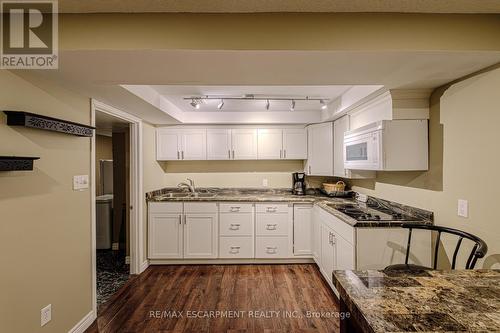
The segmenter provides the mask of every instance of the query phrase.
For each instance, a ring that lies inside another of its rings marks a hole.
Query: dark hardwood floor
[[[139,276],[131,280],[107,303],[101,308],[97,319],[86,332],[246,332],[339,332],[339,321],[335,316],[338,310],[338,304],[333,293],[322,278],[316,266],[311,264],[296,264],[292,265],[203,265],[181,266],[152,266]],[[313,317],[307,311],[315,312]],[[202,316],[207,318],[194,318]]]

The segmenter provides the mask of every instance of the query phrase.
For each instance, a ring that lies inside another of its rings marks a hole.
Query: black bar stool
[[[437,269],[437,261],[439,249],[439,245],[442,233],[455,235],[459,237],[453,255],[451,268],[455,270],[457,257],[460,247],[464,238],[472,241],[475,243],[469,256],[464,269],[473,269],[478,259],[483,258],[487,252],[487,245],[483,240],[476,236],[466,232],[456,229],[432,225],[403,224],[402,228],[409,229],[408,239],[406,252],[405,263],[387,266],[384,270],[386,271],[405,270],[426,270]],[[411,244],[412,230],[417,229],[428,230],[432,232],[435,231],[438,233],[434,250],[434,259],[432,268],[413,264],[408,264]]]

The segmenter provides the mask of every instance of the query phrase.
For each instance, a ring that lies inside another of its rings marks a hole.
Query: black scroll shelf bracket
[[[52,131],[83,137],[92,137],[95,127],[85,125],[60,119],[50,117],[22,111],[3,111],[7,116],[7,125],[12,126],[21,126],[38,129]]]
[[[33,170],[34,159],[38,161],[39,157],[27,157],[7,156],[0,156],[0,171],[29,171]]]

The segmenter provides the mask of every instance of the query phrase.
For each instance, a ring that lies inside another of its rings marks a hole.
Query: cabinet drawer
[[[217,203],[213,202],[185,202],[184,205],[184,212],[187,213],[217,213]]]
[[[219,258],[254,258],[253,237],[220,237],[219,244]]]
[[[224,213],[226,214],[220,214],[219,224],[220,223],[219,231],[221,236],[253,236],[253,213]]]
[[[285,258],[289,257],[288,241],[288,237],[281,236],[277,237],[256,237],[256,258]]]
[[[182,209],[183,207],[182,202],[150,202],[149,205],[149,212],[152,213],[182,213]]]
[[[221,203],[220,206],[220,212],[223,213],[251,213],[253,210],[253,204],[245,203]]]
[[[259,213],[287,213],[289,209],[288,204],[276,203],[265,203],[261,204],[256,204],[256,212]]]
[[[288,236],[289,232],[288,227],[288,214],[256,214],[256,234],[262,236]]]

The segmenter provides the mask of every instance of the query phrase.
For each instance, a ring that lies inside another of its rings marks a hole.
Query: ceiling
[[[351,87],[347,85],[317,86],[202,86],[192,86],[158,85],[150,86],[168,100],[183,112],[245,112],[266,111],[266,100],[259,100],[259,98],[271,98],[268,111],[273,112],[290,112],[291,101],[285,100],[273,101],[271,97],[278,98],[294,98],[299,99],[308,97],[315,99],[319,98],[324,100],[326,103],[339,97]],[[318,100],[304,101],[298,99],[295,103],[294,111],[303,111],[310,112],[319,111],[321,105]],[[208,96],[219,97],[222,99],[204,99],[199,109],[195,109],[190,103],[191,101],[184,98],[195,97]],[[252,95],[257,99],[251,100],[238,100],[226,99],[230,97],[243,97],[246,95]],[[227,97],[224,101],[223,109],[218,109],[218,105],[223,98]]]
[[[313,0],[212,0],[84,0],[59,0],[59,11],[63,13],[104,13],[115,12],[119,13],[154,12],[161,12],[218,13],[244,13],[267,12],[390,12],[413,13],[500,13],[500,0],[483,0],[479,1],[461,0]]]

